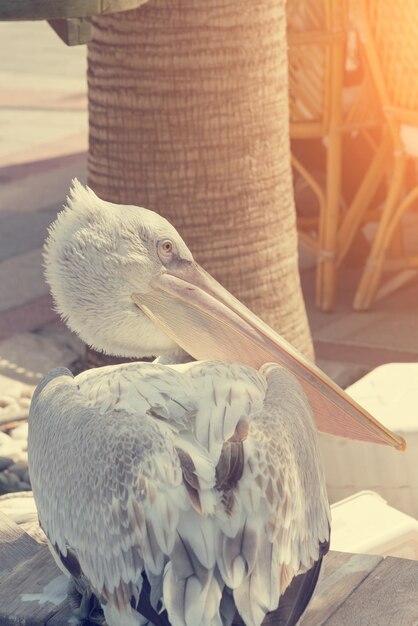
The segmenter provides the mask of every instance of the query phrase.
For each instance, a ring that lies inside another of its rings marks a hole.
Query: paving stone
[[[5,87],[2,91],[2,106],[0,110],[0,122],[2,133],[0,144],[0,166],[37,161],[58,155],[86,151],[87,147],[88,120],[86,101],[87,86],[86,73],[86,46],[81,46],[71,49],[63,44],[45,22],[9,22],[0,24],[0,40],[8,53],[0,57],[0,84]],[[36,189],[26,195],[37,198]]]
[[[50,294],[45,295],[30,301],[19,307],[11,309],[0,314],[0,341],[7,339],[16,334],[38,329],[58,319],[58,315],[53,309],[53,303]]]
[[[10,58],[14,55],[2,55],[0,62],[0,84],[10,87],[12,90],[40,92],[44,89],[47,92],[60,92],[64,95],[70,95],[77,94],[78,97],[87,92],[87,80],[84,68],[78,67],[78,76],[65,76],[64,66],[62,74],[52,76],[47,74],[39,73],[37,68],[29,68],[32,73],[28,72],[28,64],[26,59],[24,68],[18,68],[18,62],[16,57],[16,67],[12,69],[5,66],[3,59]],[[5,23],[0,21],[0,39],[3,44],[3,38]],[[36,64],[36,59],[34,59],[32,64]],[[30,25],[36,25],[32,21]],[[48,112],[48,107],[45,111]]]
[[[343,389],[344,389],[358,380],[366,374],[368,370],[364,365],[355,363],[332,361],[318,359],[317,362],[318,367],[322,370]]]
[[[66,158],[63,164],[61,156],[57,157],[55,165],[50,162],[47,171],[29,174],[25,171],[24,177],[17,174],[17,179],[0,186],[0,210],[25,213],[55,204],[61,207],[65,202],[66,196],[72,180],[75,177],[85,184],[87,177],[86,150],[79,140],[72,146],[63,145],[59,142],[49,148],[49,154],[39,156],[39,147],[31,153],[25,152],[20,156],[20,162],[36,161],[41,158],[50,160],[55,155],[69,154],[67,150],[71,149],[71,158]],[[10,165],[10,154],[4,162]]]
[[[58,90],[46,89],[43,91],[37,91],[33,89],[24,88],[15,86],[14,81],[10,81],[13,87],[9,87],[3,90],[0,94],[0,107],[14,108],[41,109],[68,110],[87,110],[87,95],[84,91],[79,93],[69,93]]]
[[[48,293],[48,287],[45,282],[43,274],[42,259],[42,254],[41,247],[37,249],[5,260],[0,263],[0,281],[1,289],[0,312],[9,310]]]
[[[312,268],[301,272],[301,282],[310,329],[314,339],[316,338],[316,334],[319,330],[327,328],[329,324],[336,320],[342,319],[349,312],[351,312],[351,302],[346,302],[341,296],[345,294],[338,294],[337,306],[334,311],[325,313],[316,308],[316,270]]]
[[[35,146],[40,146],[48,142],[56,142],[68,136],[70,138],[83,132],[87,138],[88,127],[86,111],[57,111],[49,110],[47,117],[44,110],[20,110],[14,109],[12,117],[9,112],[0,110],[0,123],[2,130],[2,154],[3,158],[10,153],[21,152]],[[16,123],[20,132],[16,133]]]
[[[42,247],[47,235],[48,226],[56,219],[57,212],[61,210],[60,204],[53,207],[30,213],[18,213],[10,211],[0,211],[0,261],[12,257],[26,253],[37,248]]]
[[[70,349],[76,356],[76,358],[83,357],[85,352],[85,345],[76,334],[69,330],[62,321],[60,324],[52,323],[47,325],[43,328],[36,332],[37,336],[52,342],[57,346],[64,349]]]
[[[38,22],[0,22],[0,39],[4,48],[8,53],[1,56],[0,66],[2,71],[24,76],[32,74],[31,86],[41,91],[45,84],[57,84],[56,90],[71,91],[85,87],[85,83],[87,48],[83,46],[68,47],[61,41],[45,21]]]
[[[318,310],[315,305],[315,270],[308,270],[302,273],[301,280],[311,330],[318,355],[325,370],[327,370],[326,361],[330,362],[327,373],[341,382],[350,384],[351,369],[356,376],[356,366],[363,367],[365,372],[383,363],[399,360],[405,361],[418,360],[418,324],[417,320],[418,292],[418,277],[389,296],[376,302],[371,310],[364,312],[353,312],[352,305],[355,291],[359,278],[359,271],[343,269],[339,272],[338,283],[339,287],[337,303],[334,311],[326,313]],[[332,371],[335,363],[346,363],[348,368],[348,380],[339,370],[335,376]]]
[[[382,299],[377,302],[373,310],[391,312],[396,316],[400,311],[417,310],[418,294],[418,273],[415,278],[407,283],[402,287],[388,297]]]
[[[398,311],[397,316],[383,311],[372,310],[368,312],[361,313],[353,312],[317,331],[315,338],[318,341],[325,341],[333,343],[374,348],[383,348],[401,351],[417,353],[418,358],[418,332],[417,313],[416,309]]]
[[[10,338],[0,342],[0,374],[7,375],[21,381],[37,383],[49,370],[59,366],[65,366],[69,367],[80,358],[84,350],[83,344],[66,331],[50,330],[39,334],[33,333],[17,334]]]

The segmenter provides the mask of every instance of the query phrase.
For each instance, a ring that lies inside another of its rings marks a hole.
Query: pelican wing
[[[258,626],[263,620],[266,613],[277,608],[281,596],[279,608],[284,624],[295,623],[307,604],[315,586],[321,561],[329,546],[329,508],[312,412],[302,387],[291,373],[276,364],[261,368],[266,375],[267,391],[262,410],[251,417],[247,438],[244,442],[244,466],[239,485],[229,496],[234,498],[230,515],[221,522],[223,533],[219,535],[218,558],[221,574],[227,585],[232,588],[236,606],[247,626]],[[285,592],[294,577],[306,573],[304,582],[299,576]],[[293,615],[294,621],[285,621],[284,616]]]
[[[189,432],[183,434],[183,442],[189,440],[205,450],[214,469],[215,479],[211,491],[198,490],[201,508],[182,519],[179,530],[179,542],[167,566],[164,581],[164,601],[167,607],[171,623],[175,626],[219,626],[231,623],[234,610],[229,612],[229,617],[225,618],[220,607],[226,581],[222,577],[219,554],[220,538],[224,531],[237,533],[239,528],[232,529],[228,521],[232,514],[232,508],[229,512],[228,494],[237,488],[242,474],[243,457],[230,449],[241,449],[246,435],[248,421],[262,408],[266,390],[266,380],[256,371],[246,366],[207,361],[174,366],[177,371],[181,372],[193,387],[196,400],[196,413]],[[188,570],[192,561],[193,569]],[[200,511],[200,518],[195,517]]]
[[[193,408],[181,391],[185,383],[179,374],[170,369],[134,365],[108,368],[85,373],[74,379],[68,370],[54,370],[38,387],[31,408],[29,435],[29,457],[32,485],[41,525],[61,566],[74,576],[84,578],[105,606],[105,615],[119,623],[123,611],[132,612],[141,592],[142,572],[146,573],[151,586],[151,601],[156,607],[161,594],[162,576],[167,559],[177,548],[182,520],[194,513],[193,503],[184,480],[183,462],[178,433],[191,419]],[[184,454],[193,459],[195,470],[193,480],[203,491],[214,486],[214,469],[203,449],[186,441]],[[194,535],[201,539],[208,530],[197,528]],[[177,401],[166,393],[170,388],[177,390]],[[189,539],[188,552],[193,553]]]
[[[231,603],[230,588],[236,606],[247,626],[260,626],[267,612],[276,609],[279,604],[284,624],[295,624],[306,606],[315,587],[322,558],[329,548],[330,514],[312,410],[304,390],[294,375],[279,365],[264,365],[259,372],[243,365],[215,362],[203,362],[182,366],[196,386],[199,399],[194,429],[195,436],[207,451],[216,467],[217,504],[214,513],[216,562],[224,588],[221,609]],[[223,624],[229,624],[234,611],[226,609]]]

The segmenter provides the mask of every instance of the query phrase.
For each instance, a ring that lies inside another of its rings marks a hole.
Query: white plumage
[[[260,626],[266,613],[279,607],[282,626],[295,625],[315,587],[322,559],[329,546],[329,510],[312,412],[305,391],[314,402],[316,423],[328,432],[403,446],[402,440],[390,433],[352,402],[344,393],[202,270],[173,226],[150,210],[106,203],[75,181],[67,206],[51,229],[45,250],[46,274],[58,311],[84,341],[106,352],[124,356],[161,356],[155,363],[131,363],[85,372],[74,378],[68,370],[53,370],[38,387],[31,406],[28,449],[31,479],[41,524],[58,565],[72,576],[71,599],[91,619],[88,596],[94,593],[102,606],[108,626],[130,626],[149,623],[168,626],[230,626],[236,607],[246,626]],[[265,364],[273,360],[290,367],[300,380],[279,364]]]
[[[320,557],[320,546],[329,540],[329,512],[311,412],[303,391],[293,376],[279,366],[268,365],[259,372],[244,366],[205,361],[181,365],[135,363],[102,368],[72,377],[67,370],[54,370],[38,389],[31,408],[29,439],[31,478],[41,524],[56,555],[76,559],[91,588],[103,604],[106,620],[110,626],[146,623],[131,606],[131,598],[139,599],[144,569],[150,582],[155,608],[166,608],[172,626],[214,626],[229,623],[220,614],[220,603],[226,587],[232,590],[235,604],[247,626],[259,626],[267,611],[274,610],[293,576],[311,568]],[[231,445],[243,451],[232,456],[239,466],[236,477],[229,463]]]

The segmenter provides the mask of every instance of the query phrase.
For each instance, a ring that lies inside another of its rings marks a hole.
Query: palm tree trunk
[[[289,150],[287,58],[285,27],[285,0],[151,0],[136,11],[94,18],[92,41],[89,46],[89,108],[90,122],[89,183],[98,195],[110,201],[140,205],[160,212],[176,226],[198,261],[228,289],[268,323],[307,355],[312,356],[313,352],[301,291],[297,263],[297,242]]]

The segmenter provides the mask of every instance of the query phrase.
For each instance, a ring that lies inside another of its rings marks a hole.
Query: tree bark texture
[[[297,239],[291,174],[288,129],[288,93],[285,0],[150,0],[136,11],[93,18],[93,35],[88,54],[89,113],[90,119],[89,183],[98,195],[109,201],[145,206],[162,214],[176,226],[199,263],[258,315],[309,357],[313,352],[300,285],[297,261]]]

